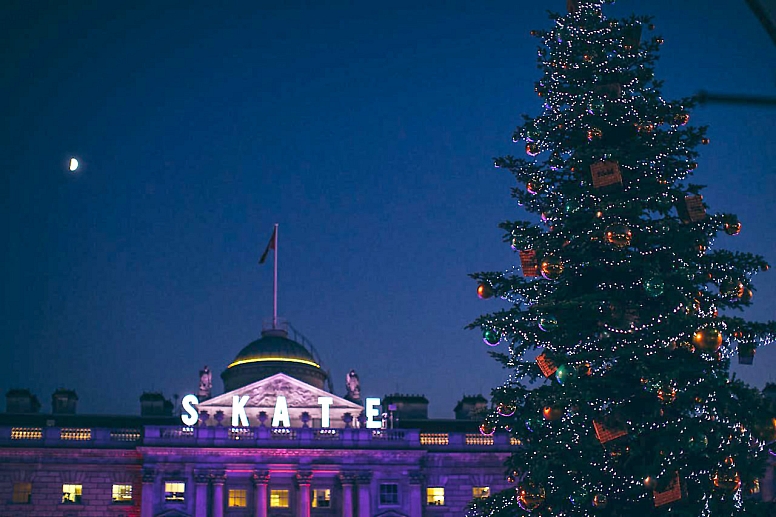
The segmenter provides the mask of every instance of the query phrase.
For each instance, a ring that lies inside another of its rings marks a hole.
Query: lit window
[[[228,489],[228,507],[239,507],[243,508],[247,507],[247,491],[244,489]]]
[[[289,508],[289,490],[270,490],[270,507],[279,508]]]
[[[165,501],[172,502],[183,502],[185,499],[185,482],[165,482]]]
[[[444,505],[444,487],[428,487],[427,490],[427,505],[440,506]]]
[[[313,489],[312,508],[329,508],[331,505],[331,489]]]
[[[27,482],[19,482],[13,484],[12,503],[25,504],[31,503],[32,488],[32,484]]]
[[[381,505],[399,505],[398,494],[398,484],[380,484],[379,500]]]
[[[112,484],[112,502],[119,504],[132,504],[132,484]]]
[[[472,491],[473,498],[486,498],[490,496],[490,488],[488,487],[474,487],[473,486]]]
[[[82,485],[78,484],[63,484],[62,491],[62,504],[80,504],[82,496]]]

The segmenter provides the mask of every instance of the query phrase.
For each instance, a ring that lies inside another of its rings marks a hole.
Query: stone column
[[[423,474],[418,471],[412,471],[409,473],[410,481],[410,512],[409,517],[422,517],[422,485],[424,478]]]
[[[776,462],[769,461],[769,463],[766,468],[764,476],[760,479],[760,488],[762,501],[774,501],[776,498],[776,485],[774,481],[774,471],[776,467]]]
[[[207,517],[208,513],[208,496],[209,474],[204,471],[194,471],[195,489],[195,505],[194,509],[195,513],[195,517]]]
[[[311,512],[310,487],[312,476],[312,472],[306,471],[301,471],[296,474],[295,479],[298,489],[298,497],[297,502],[298,506],[297,515],[299,517],[310,517]]]
[[[156,476],[156,470],[149,468],[144,468],[142,474],[141,511],[141,517],[153,517],[154,511],[154,492]]]
[[[224,487],[226,476],[223,471],[214,473],[211,478],[211,481],[213,485],[213,502],[212,517],[223,517],[224,509]]]
[[[371,484],[372,472],[366,471],[358,472],[357,478],[358,486],[358,517],[371,517],[371,510],[370,506],[371,498],[371,492],[370,494]]]
[[[338,476],[342,486],[342,517],[353,517],[353,486],[356,481],[356,477],[353,473],[343,472]]]
[[[268,485],[270,476],[269,471],[255,471],[252,477],[255,490],[255,500],[254,517],[267,517],[268,512],[267,495]]]

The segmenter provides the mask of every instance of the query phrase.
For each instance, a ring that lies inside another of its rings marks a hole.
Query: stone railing
[[[134,448],[138,446],[185,447],[223,447],[353,449],[411,449],[461,451],[508,451],[515,446],[506,434],[486,437],[476,433],[425,433],[411,429],[303,428],[160,426],[149,425],[139,429],[33,427],[0,427],[0,447],[51,447]]]

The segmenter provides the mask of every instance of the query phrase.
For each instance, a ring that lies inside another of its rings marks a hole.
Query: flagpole
[[[278,253],[278,222],[274,226],[274,261],[273,304],[273,329],[277,329],[277,290],[278,268],[278,261],[277,257]]]

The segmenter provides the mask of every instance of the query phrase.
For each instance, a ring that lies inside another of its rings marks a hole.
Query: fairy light
[[[597,443],[593,420],[621,412],[629,435],[650,437],[660,444],[648,475],[660,481],[681,470],[681,482],[693,486],[694,499],[688,503],[696,515],[710,516],[747,507],[742,488],[728,497],[706,489],[724,458],[747,454],[752,463],[765,454],[765,444],[741,422],[727,400],[721,400],[716,390],[746,395],[737,385],[725,380],[732,355],[774,342],[776,327],[747,321],[723,313],[749,304],[748,299],[722,292],[727,278],[750,289],[753,275],[769,266],[760,258],[715,249],[717,232],[724,228],[725,214],[708,213],[699,220],[684,221],[678,209],[699,190],[687,181],[697,170],[697,145],[708,142],[702,130],[686,125],[693,100],[669,101],[662,98],[653,71],[660,38],[645,38],[625,49],[628,27],[647,26],[646,16],[610,21],[600,11],[603,1],[582,0],[574,13],[556,17],[554,28],[535,33],[544,44],[536,55],[544,73],[536,84],[542,112],[513,131],[513,141],[525,146],[529,154],[495,159],[495,168],[510,170],[517,182],[512,195],[526,211],[541,215],[541,225],[518,221],[504,228],[514,251],[536,250],[538,263],[547,252],[562,260],[563,272],[555,279],[525,277],[517,264],[503,271],[473,275],[478,281],[487,281],[511,308],[479,318],[472,326],[497,330],[506,349],[505,363],[512,371],[507,381],[494,391],[494,399],[513,401],[516,411],[508,417],[492,411],[487,420],[502,432],[506,429],[522,444],[509,463],[517,481],[530,478],[533,466],[541,465],[543,487],[553,515],[573,517],[597,515],[590,502],[594,493],[609,497],[609,505],[652,500],[652,490],[645,488],[644,475],[622,469],[613,451]],[[616,161],[623,180],[616,194],[594,188],[589,165],[597,161]],[[715,353],[692,349],[693,334],[704,327],[721,331],[726,342]],[[514,489],[467,515],[492,516],[518,505]],[[570,376],[561,383],[556,374],[543,379],[533,358],[541,350]],[[613,223],[628,225],[633,242],[618,248],[604,240],[605,229]],[[643,383],[622,395],[606,391],[613,375],[625,382],[641,375]],[[544,421],[541,408],[559,403],[564,411],[558,420]],[[656,404],[648,415],[633,410],[646,396]],[[537,323],[546,316],[557,317],[558,327],[543,331]],[[660,280],[660,290],[646,293],[645,281],[655,274]],[[699,375],[668,376],[677,363]],[[569,468],[579,457],[584,450],[585,468]]]

